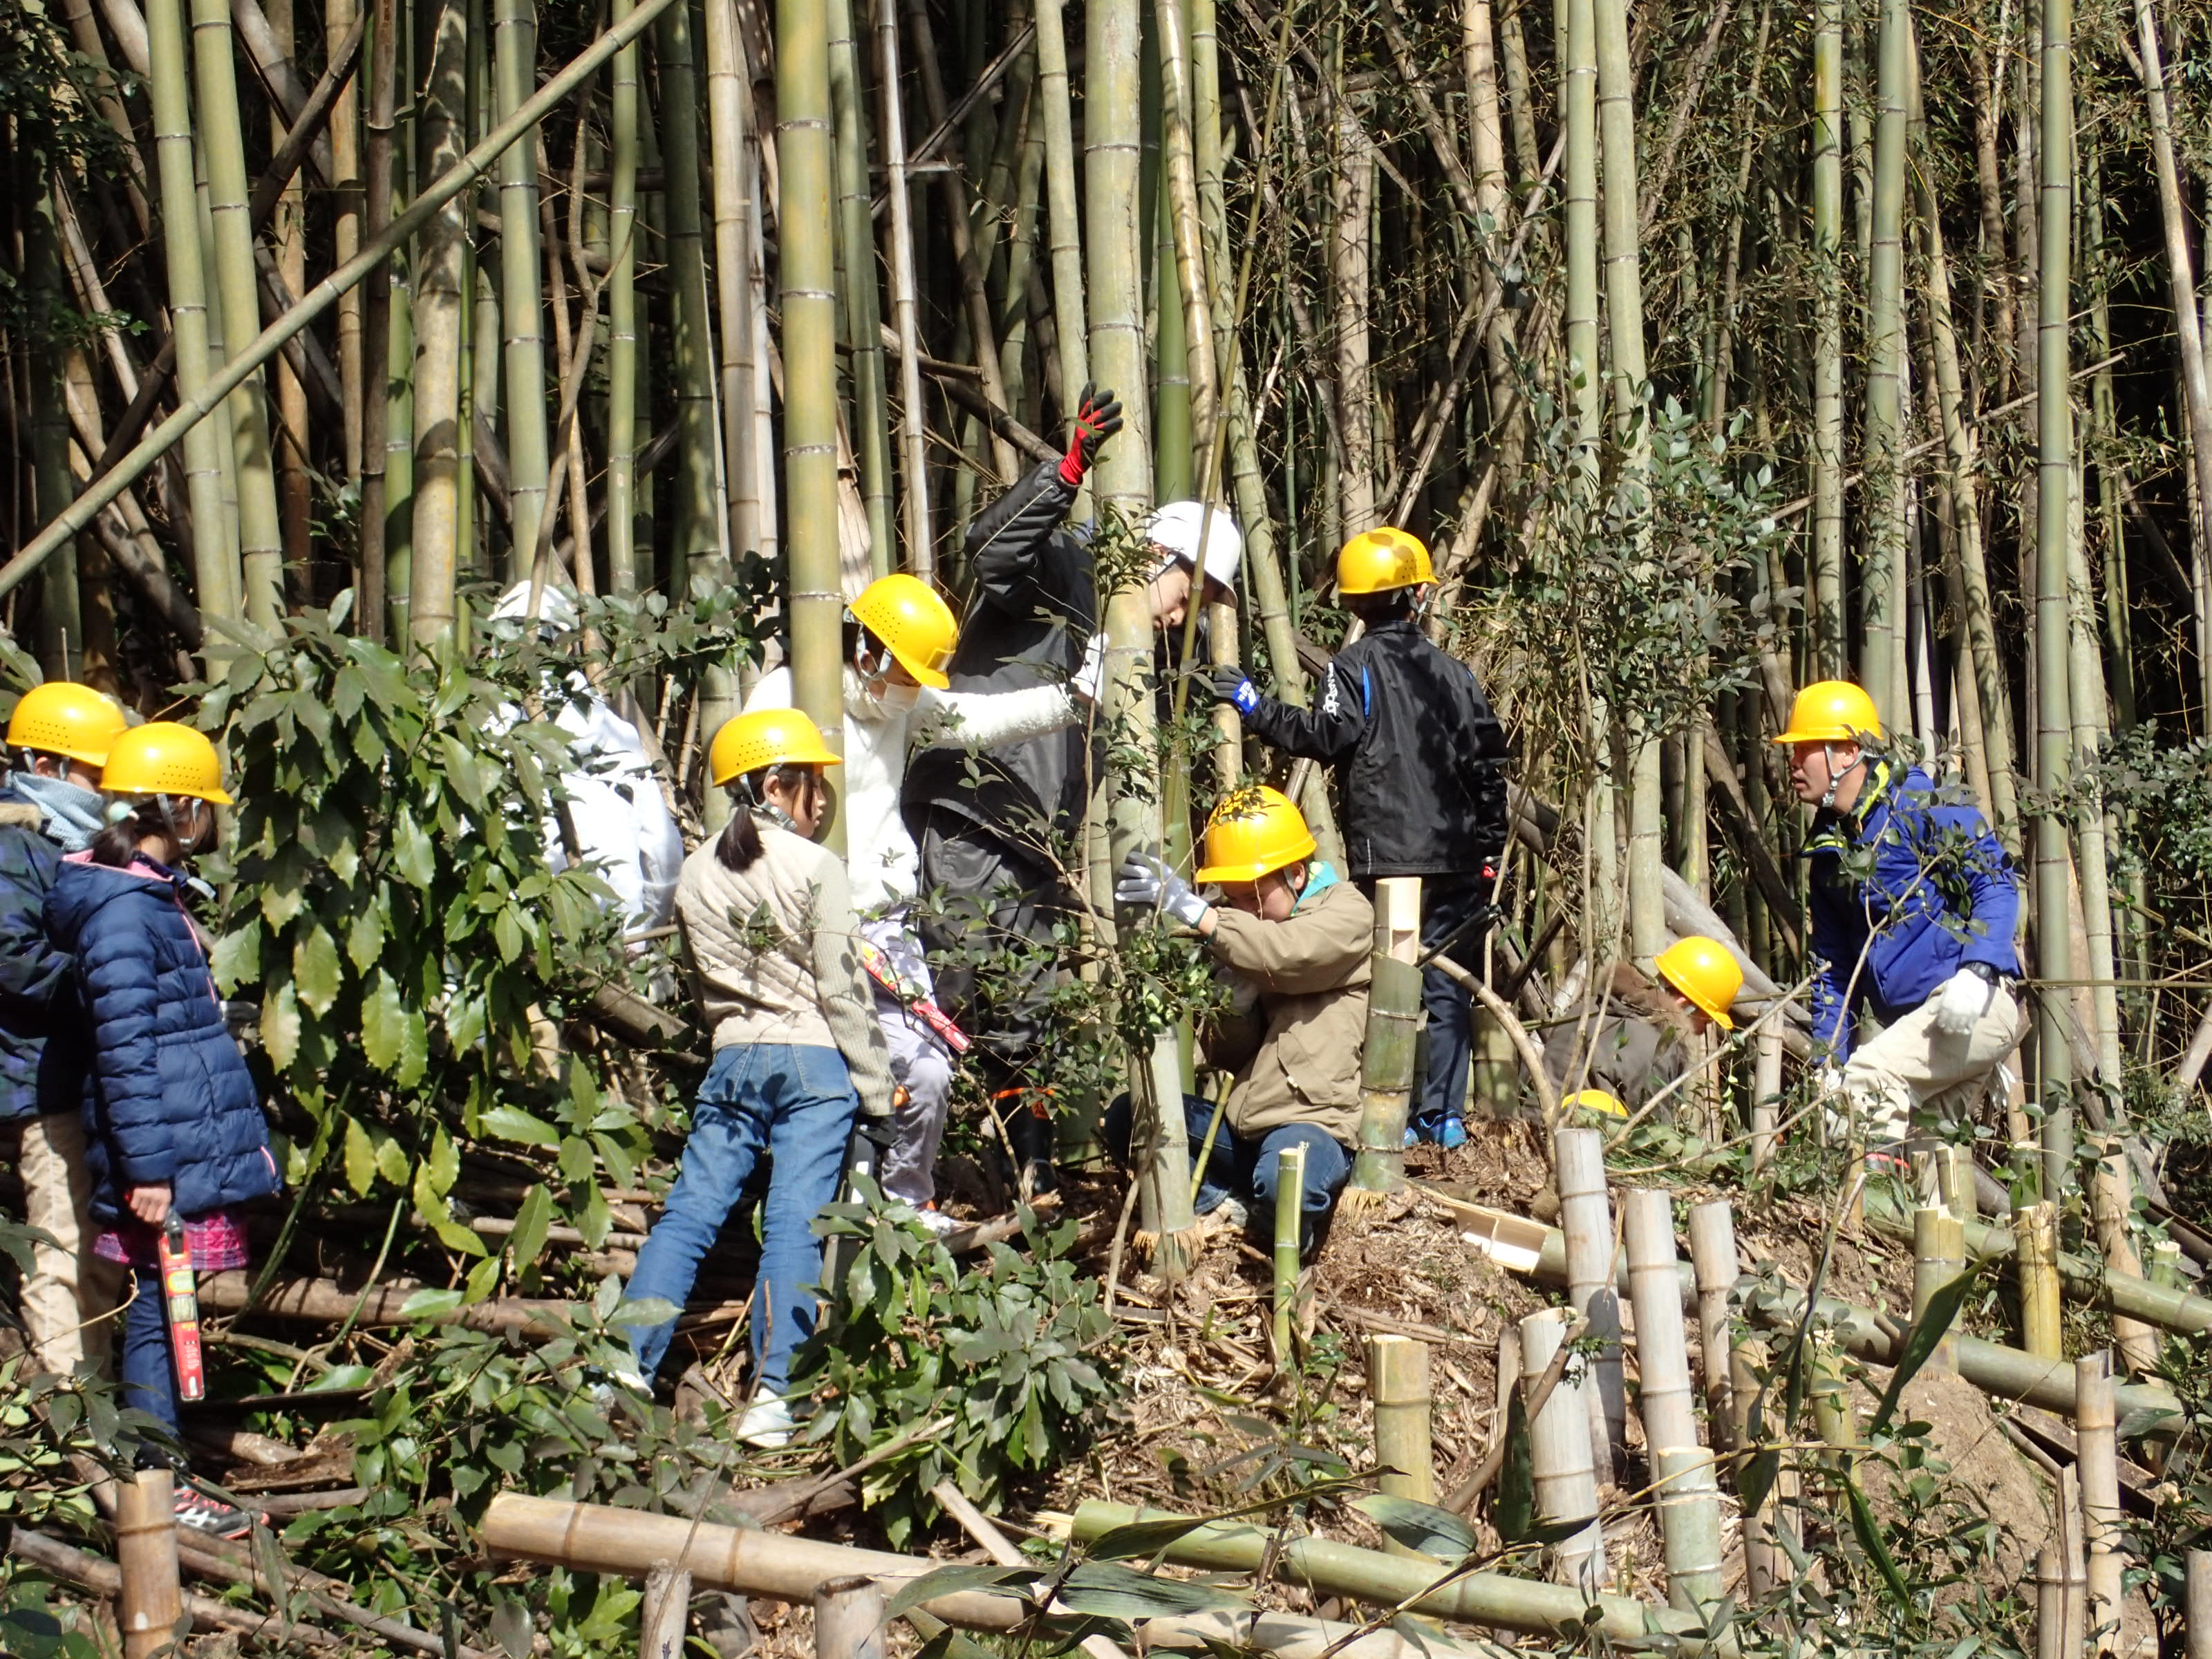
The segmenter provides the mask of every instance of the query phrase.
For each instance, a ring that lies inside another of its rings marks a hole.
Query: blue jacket
[[[2020,878],[2008,856],[1975,805],[1940,803],[1931,780],[1917,768],[1897,774],[1887,762],[1874,760],[1863,793],[1849,814],[1821,813],[1808,841],[1814,1049],[1826,1048],[1838,1065],[1850,1054],[1856,1017],[1865,1010],[1887,1024],[1917,1007],[1967,963],[1981,963],[2008,976],[2021,971],[2014,942],[2021,908]]]
[[[62,850],[41,831],[40,811],[10,790],[0,789],[0,1122],[15,1122],[41,1113],[77,1109],[81,1090],[82,1060],[69,956],[51,945],[43,921],[44,903],[62,862]]]
[[[174,1207],[189,1219],[275,1192],[281,1185],[252,1079],[225,1024],[204,946],[183,903],[180,877],[143,854],[125,869],[67,859],[46,902],[48,934],[73,957],[73,975],[86,1008],[92,1064],[82,1091],[95,1218],[110,1223],[121,1213],[124,1190],[140,1184],[171,1183]]]

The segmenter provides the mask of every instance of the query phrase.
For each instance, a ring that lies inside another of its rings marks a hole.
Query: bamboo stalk
[[[2040,245],[2038,258],[2037,461],[2034,641],[2037,732],[2034,781],[2048,799],[2063,796],[2071,779],[2069,549],[2073,458],[2069,362],[2072,106],[2070,71],[2071,0],[2042,0]],[[2037,817],[2034,841],[2034,905],[2037,968],[2042,979],[2063,982],[2074,978],[2069,929],[2070,890],[2067,822],[2058,811]],[[2066,1098],[2074,1078],[2069,1034],[2061,999],[2037,997],[2037,1048],[2046,1113],[2043,1133],[2046,1194],[2059,1198],[2071,1180],[2072,1109]]]
[[[1417,877],[1386,877],[1375,883],[1375,945],[1361,1066],[1361,1108],[1352,1171],[1340,1205],[1347,1215],[1371,1214],[1380,1208],[1383,1196],[1403,1187],[1405,1138],[1417,1062],[1422,978],[1418,966],[1422,884]]]
[[[462,561],[461,479],[462,367],[467,244],[461,199],[455,197],[427,219],[416,240],[410,312],[416,345],[412,375],[414,482],[411,517],[412,563],[409,631],[417,644],[432,647],[452,639],[457,618],[456,589]],[[460,0],[445,0],[433,15],[433,36],[420,121],[428,169],[435,177],[453,168],[466,149],[468,15]]]
[[[907,569],[925,581],[934,576],[934,550],[928,495],[926,410],[921,387],[919,307],[910,185],[908,180],[900,81],[897,12],[892,0],[877,0],[878,93],[887,182],[892,316],[900,360],[900,416],[902,504]],[[1071,275],[1055,266],[1055,299],[1070,314],[1060,315],[1061,352],[1066,355],[1071,332],[1081,351],[1081,277],[1079,265]],[[1052,39],[1060,47],[1060,113],[1065,125],[1066,68],[1054,0],[1040,0],[1040,8],[1052,6]],[[1067,214],[1073,218],[1072,141],[1068,142]],[[1054,217],[1055,259],[1060,226]],[[1067,282],[1066,300],[1060,301],[1061,283]]]
[[[1374,448],[1374,396],[1370,329],[1370,236],[1376,169],[1376,150],[1350,98],[1340,94],[1335,100],[1332,223],[1330,254],[1334,306],[1338,442],[1340,456],[1337,493],[1342,536],[1349,538],[1376,524]]]
[[[651,586],[650,550],[645,552],[642,568],[635,538],[636,481],[635,471],[639,327],[636,288],[639,224],[637,195],[640,48],[629,44],[616,55],[611,80],[610,246],[606,495],[610,591],[624,595]],[[634,12],[633,0],[611,0],[612,20],[617,27]]]
[[[1203,243],[1194,136],[1189,39],[1184,15],[1185,0],[1156,0],[1154,13],[1162,73],[1163,150],[1165,214],[1172,234],[1173,260],[1180,292],[1189,379],[1192,453],[1201,459],[1199,487],[1210,500],[1214,486],[1215,428],[1220,418],[1221,388],[1215,353],[1215,334]]]
[[[2124,1142],[2108,1136],[2104,1142],[2096,1174],[2092,1178],[2089,1208],[2107,1274],[2140,1280],[2144,1275],[2129,1228],[2133,1212],[2132,1180]],[[2159,1346],[2154,1329],[2146,1322],[2117,1312],[2112,1316],[2113,1342],[2129,1371],[2142,1376],[2155,1376],[2159,1367]]]
[[[2063,1358],[2063,1342],[2056,1207],[2049,1200],[2014,1209],[2012,1220],[2022,1322],[2021,1348],[2030,1354],[2050,1358]]]
[[[52,221],[52,197],[41,191],[41,198],[21,217],[25,289],[33,316],[28,357],[32,465],[36,513],[41,520],[64,510],[74,493],[70,463],[70,418],[64,386],[62,340],[64,323],[58,242]],[[80,678],[88,666],[83,606],[81,602],[79,548],[64,546],[43,575],[40,597],[38,652],[42,670],[49,678]],[[88,537],[84,548],[87,571],[99,554]]]
[[[543,326],[537,149],[534,135],[518,139],[501,157],[499,170],[501,354],[505,380],[505,432],[513,502],[507,581],[525,580],[547,506],[548,474],[550,464]],[[534,84],[538,33],[534,0],[495,0],[492,33],[495,114],[503,121],[521,105]]]
[[[690,1572],[669,1560],[656,1562],[646,1579],[641,1611],[639,1659],[679,1659],[684,1650],[692,1583]],[[880,1627],[882,1596],[872,1580],[858,1579],[825,1584],[816,1598],[817,1651],[828,1658],[834,1632],[840,1659],[860,1659],[860,1649],[852,1639],[859,1616],[865,1616],[859,1604],[873,1594],[873,1622],[866,1627],[872,1631]],[[880,1659],[880,1640],[870,1659]]]
[[[1285,1372],[1292,1370],[1297,1309],[1297,1287],[1303,1243],[1303,1205],[1306,1148],[1300,1145],[1283,1147],[1279,1151],[1272,1259],[1273,1288],[1272,1336],[1278,1370]]]
[[[1620,1314],[1613,1279],[1614,1234],[1604,1170],[1602,1133],[1594,1128],[1561,1127],[1553,1131],[1554,1182],[1560,1200],[1561,1231],[1565,1237],[1569,1304],[1589,1322],[1592,1338],[1599,1346],[1591,1365],[1592,1382],[1583,1392],[1590,1419],[1599,1484],[1613,1484],[1626,1443],[1626,1401],[1621,1371]]]
[[[2120,1650],[2123,1582],[2125,1568],[2124,1519],[2121,1506],[2111,1352],[2102,1351],[2076,1359],[2075,1430],[2087,1579],[2087,1626],[2094,1651],[2112,1656]]]
[[[389,265],[379,263],[361,287],[362,357],[360,387],[362,514],[358,533],[360,596],[355,626],[373,642],[385,638],[389,583],[387,526],[390,507],[386,453],[390,436],[389,392],[394,277]],[[369,0],[362,236],[373,241],[387,229],[392,217],[398,9],[397,0]]]
[[[878,577],[890,573],[896,562],[892,521],[892,475],[884,356],[881,337],[876,256],[868,186],[868,137],[851,0],[828,0],[830,99],[835,119],[839,251],[846,329],[852,349],[853,421],[862,500],[867,520],[872,569]]]
[[[1042,118],[1051,286],[1062,398],[1072,398],[1090,378],[1083,312],[1083,254],[1077,203],[1076,170],[1066,47],[1063,27],[1063,0],[1034,0],[1037,61],[1036,94]]]
[[[659,13],[655,27],[655,63],[659,135],[664,179],[665,253],[674,302],[672,313],[672,374],[676,392],[678,431],[675,511],[675,551],[687,575],[719,580],[727,570],[715,432],[715,370],[702,227],[696,90],[688,7],[672,6]],[[720,667],[710,671],[701,724],[710,732],[737,708],[734,680]],[[834,313],[834,270],[819,284]],[[825,187],[821,233],[831,235]],[[836,521],[834,506],[826,523],[834,539]],[[781,40],[783,9],[779,5],[778,40]],[[779,51],[778,85],[783,73]]]
[[[275,386],[273,438],[279,522],[283,558],[295,592],[313,599],[315,586],[311,565],[311,496],[307,392],[302,377],[293,368],[288,358],[273,366]],[[276,248],[274,262],[285,295],[295,296],[306,287],[307,235],[305,194],[295,174],[280,194],[270,230]],[[295,21],[291,0],[270,0],[265,14],[285,73],[296,80]],[[282,149],[289,114],[270,109],[269,140],[272,149]],[[338,181],[334,165],[325,181],[334,188]],[[344,405],[342,392],[337,400],[342,420]],[[252,198],[249,198],[249,221],[253,220]]]
[[[1436,1503],[1431,1435],[1431,1352],[1427,1344],[1401,1334],[1370,1334],[1366,1342],[1367,1382],[1375,1416],[1375,1449],[1377,1466],[1386,1471],[1377,1483],[1383,1492],[1425,1504]],[[1393,1543],[1392,1553],[1417,1555],[1420,1553]]]
[[[738,553],[757,546],[758,494],[753,388],[750,256],[753,232],[748,146],[752,125],[750,84],[733,0],[708,0],[702,9],[712,170],[715,296],[720,329],[717,336],[729,544]],[[630,441],[634,445],[634,413],[630,421]],[[635,190],[635,167],[629,183]]]
[[[1751,1120],[1751,1157],[1753,1173],[1760,1173],[1771,1166],[1777,1137],[1783,1073],[1784,1035],[1776,1021],[1763,1024],[1756,1034]]]
[[[1841,0],[1816,0],[1813,46],[1814,104],[1811,224],[1814,319],[1812,363],[1814,410],[1811,441],[1814,540],[1810,552],[1811,660],[1821,676],[1840,675],[1847,661],[1844,587],[1842,252],[1843,185],[1842,182],[1844,9]]]
[[[2191,1549],[2186,1553],[2185,1573],[2185,1637],[2188,1659],[2212,1659],[2212,1550]]]
[[[1729,1302],[1739,1272],[1730,1206],[1726,1200],[1715,1200],[1692,1207],[1688,1217],[1700,1336],[1700,1366],[1705,1401],[1708,1436],[1716,1449],[1730,1449],[1738,1443],[1735,1430],[1737,1411],[1733,1370],[1729,1363],[1733,1320]]]
[[[1604,1537],[1598,1517],[1598,1476],[1592,1425],[1599,1419],[1591,1402],[1589,1374],[1570,1369],[1529,1423],[1530,1450],[1539,1516],[1549,1526],[1589,1516],[1589,1525],[1552,1546],[1551,1576],[1594,1601],[1606,1571]],[[1564,1310],[1545,1310],[1522,1318],[1523,1376],[1541,1376],[1563,1343],[1568,1320]]]
[[[172,1474],[166,1468],[138,1471],[134,1477],[116,1481],[115,1540],[121,1580],[119,1620],[123,1630],[125,1659],[148,1659],[171,1648],[183,1610]],[[149,40],[158,64],[167,36],[162,25],[149,15]],[[155,0],[149,13],[159,9],[162,0]]]
[[[2065,1616],[2064,1575],[2059,1551],[2047,1547],[2038,1551],[2033,1566],[2036,1588],[2035,1659],[2065,1659],[2066,1647],[2063,1627]]]
[[[815,1650],[817,1659],[884,1659],[884,1595],[881,1588],[873,1578],[858,1577],[831,1581],[822,1585],[814,1596]]]
[[[1964,1221],[1943,1207],[1926,1207],[1913,1211],[1914,1257],[1912,1308],[1915,1321],[1923,1318],[1936,1292],[1956,1279],[1965,1267]],[[1956,1345],[1948,1332],[1926,1362],[1924,1369],[1934,1374],[1950,1375],[1957,1373]]]
[[[1903,233],[1907,116],[1905,84],[1909,17],[1907,0],[1881,0],[1873,162],[1864,437],[1867,528],[1859,583],[1861,647],[1857,679],[1873,698],[1888,732],[1911,728],[1905,653],[1906,506],[1909,482],[1904,459],[1903,406],[1904,366]]]

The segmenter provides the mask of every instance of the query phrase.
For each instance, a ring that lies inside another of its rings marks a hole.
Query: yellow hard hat
[[[1431,582],[1434,579],[1430,553],[1425,544],[1408,532],[1385,526],[1352,537],[1340,548],[1337,562],[1337,587],[1341,595],[1364,595]]]
[[[874,580],[850,604],[850,613],[886,647],[895,659],[921,684],[941,690],[949,686],[948,668],[957,640],[957,624],[945,601],[927,584],[911,575],[896,573]]]
[[[1318,846],[1299,810],[1281,791],[1261,786],[1236,791],[1223,799],[1209,818],[1205,835],[1205,866],[1194,873],[1197,882],[1249,883],[1312,855]]]
[[[1616,1097],[1601,1090],[1584,1089],[1569,1095],[1561,1101],[1562,1111],[1580,1109],[1611,1117],[1624,1119],[1630,1115],[1624,1103]]]
[[[1717,940],[1693,934],[1681,939],[1656,957],[1654,966],[1662,979],[1724,1030],[1734,1030],[1729,1010],[1743,983],[1743,975],[1734,956]]]
[[[841,758],[830,751],[815,723],[802,711],[788,708],[745,712],[727,721],[719,729],[710,744],[708,758],[711,781],[718,787],[763,769],[779,764],[839,765]]]
[[[1789,728],[1771,741],[1784,744],[1808,742],[1880,742],[1884,732],[1872,699],[1865,690],[1849,681],[1830,680],[1809,684],[1798,692],[1793,702]]]
[[[88,686],[58,681],[43,684],[25,692],[15,705],[6,730],[5,741],[9,749],[28,749],[69,757],[94,767],[104,766],[114,739],[129,727],[125,712],[111,699]]]
[[[106,759],[101,787],[115,794],[160,794],[192,797],[217,805],[230,805],[233,798],[222,787],[220,759],[212,742],[202,732],[177,722],[153,721],[127,730],[114,739]]]

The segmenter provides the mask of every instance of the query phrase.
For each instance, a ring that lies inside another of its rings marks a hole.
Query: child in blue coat
[[[70,956],[86,1020],[89,1064],[83,1103],[100,1256],[126,1266],[136,1282],[125,1317],[118,1369],[125,1407],[144,1411],[176,1436],[179,1415],[157,1254],[159,1235],[173,1212],[180,1217],[196,1273],[244,1267],[248,1253],[242,1206],[281,1185],[254,1084],[225,1022],[210,969],[206,940],[185,906],[185,860],[215,841],[214,805],[228,804],[212,744],[190,727],[157,721],[126,732],[111,749],[103,787],[136,803],[63,866],[44,908],[48,936]],[[248,1524],[239,1510],[180,1481],[176,1499],[179,1524],[222,1536],[242,1536]]]

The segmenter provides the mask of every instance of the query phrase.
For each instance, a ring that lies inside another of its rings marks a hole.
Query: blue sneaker
[[[1463,1121],[1455,1115],[1440,1118],[1415,1119],[1408,1127],[1404,1145],[1408,1148],[1421,1143],[1433,1144],[1448,1150],[1454,1150],[1466,1146],[1468,1137]]]
[[[1447,1116],[1443,1121],[1435,1137],[1437,1145],[1447,1150],[1455,1150],[1464,1146],[1469,1139],[1463,1121],[1459,1116]]]

